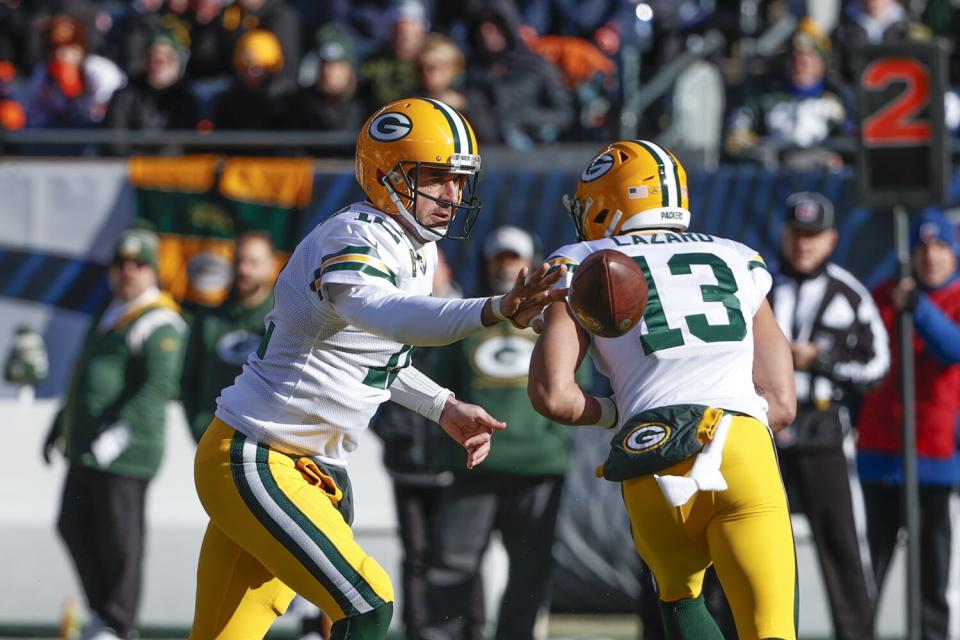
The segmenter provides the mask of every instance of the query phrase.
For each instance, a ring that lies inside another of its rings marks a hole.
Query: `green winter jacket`
[[[181,398],[187,419],[194,437],[198,441],[213,418],[216,407],[216,400],[223,388],[231,385],[246,361],[248,355],[256,350],[265,332],[265,318],[273,306],[274,300],[272,292],[261,304],[251,308],[245,308],[233,297],[228,298],[220,307],[198,311],[190,323],[191,333],[181,383]]]
[[[442,349],[438,357],[435,379],[450,388],[460,400],[480,405],[495,418],[507,422],[507,428],[494,434],[491,452],[477,471],[532,476],[565,474],[570,465],[569,436],[570,427],[553,422],[536,412],[526,394],[530,358],[538,336],[532,330],[520,331],[504,321]],[[448,437],[444,443],[443,454],[447,468],[460,472],[465,471],[466,457],[465,450]],[[586,386],[590,380],[589,366],[582,366],[577,381]]]
[[[158,292],[151,299],[130,310],[108,327],[101,328],[103,314],[94,319],[77,362],[64,406],[58,414],[53,427],[63,439],[65,455],[74,463],[130,477],[151,478],[156,474],[163,454],[166,404],[176,396],[183,358],[186,328],[177,305],[167,294]]]

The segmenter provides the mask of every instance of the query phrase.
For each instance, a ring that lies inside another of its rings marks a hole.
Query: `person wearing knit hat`
[[[316,52],[320,60],[324,62],[343,61],[355,68],[359,62],[355,50],[354,42],[348,32],[336,25],[330,24],[318,30],[316,36]]]
[[[819,144],[831,136],[842,132],[848,127],[850,108],[845,102],[843,88],[833,82],[828,73],[831,54],[830,40],[814,20],[807,18],[802,20],[792,36],[782,70],[773,74],[758,91],[747,93],[741,105],[733,111],[728,119],[726,147],[730,154],[748,158],[760,156],[771,147],[778,148],[781,161],[785,165],[800,168],[822,166],[836,168],[842,165],[842,158],[833,152],[822,148]],[[756,144],[764,138],[768,145]]]
[[[156,271],[158,264],[158,251],[159,241],[157,235],[151,231],[139,229],[132,229],[122,234],[115,248],[112,264],[119,265],[128,260],[133,261],[142,266],[150,266]]]
[[[104,127],[117,130],[195,130],[200,117],[199,103],[184,82],[184,73],[189,55],[189,50],[174,31],[164,29],[156,32],[151,36],[149,47],[142,54],[137,66],[144,70],[131,79],[127,86],[118,91],[110,102],[104,121]],[[139,152],[163,153],[167,154],[182,152],[179,147],[171,146],[160,149],[139,147],[124,143],[109,146],[103,151],[115,155],[126,155]]]
[[[109,59],[90,53],[88,47],[89,34],[79,19],[62,13],[49,18],[44,25],[43,40],[46,50],[46,63],[36,66],[28,82],[24,107],[29,127],[66,127],[89,126],[102,120],[112,95],[125,84],[126,79],[122,71]],[[69,153],[69,148],[61,148],[59,153]],[[57,153],[53,148],[46,148],[47,152]],[[73,153],[82,152],[74,147]]]
[[[308,4],[321,7],[335,3],[325,1],[321,2],[298,3],[287,0],[220,0],[224,8],[222,14],[214,20],[226,58],[225,62],[230,63],[237,44],[244,36],[252,31],[269,31],[275,38],[282,54],[283,64],[281,69],[275,73],[271,79],[271,93],[276,96],[289,93],[296,90],[298,69],[303,53],[304,19],[293,5],[298,4],[304,7]]]
[[[828,35],[824,32],[816,21],[808,17],[801,20],[792,38],[792,47],[795,49],[809,49],[818,55],[825,65],[829,65],[832,46]]]
[[[284,68],[284,56],[278,39],[272,32],[261,29],[253,29],[244,34],[238,41],[233,53],[233,63],[236,70],[241,73],[257,68],[271,74],[279,73]]]
[[[921,588],[921,638],[948,637],[951,542],[954,527],[950,514],[951,495],[960,481],[960,460],[956,432],[960,417],[960,281],[957,228],[940,210],[928,209],[915,217],[911,232],[912,277],[891,280],[873,292],[893,345],[901,345],[899,311],[912,310],[913,333],[912,352],[915,374],[916,471],[919,485],[920,528],[919,532]],[[900,385],[901,349],[894,349],[890,374],[864,398],[858,424],[858,467],[864,490],[868,540],[878,587],[882,588],[895,549],[901,524],[901,514],[889,505],[901,503],[903,479],[901,429],[904,407]]]
[[[62,409],[57,413],[40,453],[48,464],[54,451],[59,449],[69,462],[62,495],[57,527],[73,562],[87,601],[88,617],[80,637],[98,640],[128,640],[135,637],[142,584],[146,504],[149,484],[158,471],[163,457],[167,404],[177,396],[187,328],[174,299],[159,289],[156,271],[158,240],[154,232],[130,229],[119,237],[108,270],[110,303],[91,321]]]
[[[960,237],[956,226],[938,209],[931,208],[923,211],[914,219],[911,229],[910,242],[913,277],[902,280],[892,292],[894,303],[900,308],[904,308],[914,311],[928,302],[928,293],[942,289],[959,281],[958,260],[960,256]]]
[[[960,253],[960,236],[956,227],[942,211],[931,208],[923,211],[915,219],[912,227],[911,240],[911,248],[916,249],[918,245],[939,242],[952,249],[955,254]]]
[[[190,37],[188,33],[178,28],[168,28],[164,27],[154,32],[150,38],[150,47],[161,45],[165,45],[169,47],[175,55],[180,67],[180,76],[185,71],[190,55]]]
[[[280,41],[274,33],[265,29],[253,29],[244,33],[239,39],[233,50],[234,83],[216,99],[214,106],[214,127],[221,129],[232,129],[255,130],[282,128],[286,125],[286,99],[283,94],[275,95],[277,88],[276,80],[285,68],[286,62]]]
[[[329,23],[317,31],[315,38],[315,46],[305,57],[300,69],[300,79],[302,86],[293,97],[286,125],[292,130],[353,131],[358,129],[367,115],[358,94],[357,60],[353,39],[342,27]]]
[[[791,83],[797,88],[808,91],[814,88],[822,88],[829,64],[831,46],[829,38],[820,28],[815,21],[809,18],[804,18],[800,23],[792,38],[788,66],[788,74]]]
[[[422,0],[400,0],[383,17],[389,22],[388,37],[383,40],[379,49],[363,61],[359,71],[360,83],[367,101],[366,111],[373,111],[378,105],[415,94],[417,88],[416,65],[417,54],[422,50],[430,27]]]
[[[87,50],[86,33],[83,23],[77,18],[67,15],[55,15],[47,21],[45,32],[45,40],[48,51],[63,46],[77,46],[84,54]]]
[[[124,232],[116,244],[108,273],[111,286],[117,296],[125,299],[135,297],[136,292],[157,284],[158,253],[159,241],[156,234],[147,230],[133,229]],[[128,269],[128,262],[133,265]]]

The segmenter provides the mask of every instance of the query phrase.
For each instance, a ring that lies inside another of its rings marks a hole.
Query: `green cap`
[[[159,240],[156,234],[147,230],[135,229],[126,231],[122,234],[116,246],[113,258],[114,264],[127,260],[133,260],[139,263],[150,264],[155,270],[159,264],[157,255]]]
[[[346,32],[331,24],[320,28],[316,35],[316,50],[318,58],[324,62],[345,61],[355,68],[358,64],[352,39]]]

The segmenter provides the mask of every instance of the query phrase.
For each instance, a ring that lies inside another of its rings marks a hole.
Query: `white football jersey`
[[[233,385],[223,390],[218,399],[217,416],[245,435],[285,452],[312,455],[332,464],[345,465],[346,454],[356,448],[359,433],[366,429],[378,406],[390,398],[389,386],[400,370],[409,365],[412,347],[356,328],[337,314],[332,304],[324,298],[322,285],[337,283],[384,287],[416,295],[430,295],[437,262],[437,245],[415,243],[393,218],[364,203],[354,203],[320,224],[297,246],[275,284],[275,306],[266,318],[266,333],[258,351],[250,356]]]
[[[642,321],[624,336],[610,339],[592,336],[591,355],[599,370],[610,378],[621,422],[648,409],[677,404],[700,404],[745,413],[767,422],[767,402],[755,392],[753,381],[753,319],[773,282],[759,253],[738,242],[701,233],[657,231],[636,231],[625,235],[568,245],[558,250],[548,260],[553,267],[568,266],[567,286],[580,263],[600,249],[615,249],[633,258],[646,273],[649,291],[648,304]]]

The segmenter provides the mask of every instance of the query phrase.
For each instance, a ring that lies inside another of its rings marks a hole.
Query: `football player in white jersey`
[[[740,639],[796,639],[796,585],[795,554],[790,520],[770,430],[784,427],[794,419],[795,397],[790,350],[765,299],[772,280],[761,257],[747,246],[723,238],[686,231],[690,218],[685,170],[671,153],[651,141],[625,140],[613,143],[596,156],[581,175],[575,198],[566,199],[581,241],[558,249],[547,262],[566,266],[572,276],[577,265],[598,249],[616,249],[634,259],[646,275],[650,297],[642,321],[624,336],[608,339],[586,333],[565,303],[552,304],[545,313],[544,326],[531,363],[528,391],[535,408],[552,419],[574,425],[596,424],[614,430],[610,454],[597,474],[621,483],[636,548],[655,576],[667,640],[722,640],[723,636],[704,606],[701,591],[704,572],[713,562],[732,607]],[[614,397],[597,399],[576,385],[574,371],[588,350],[598,368],[610,378]]]
[[[298,592],[333,618],[332,639],[385,638],[393,607],[393,587],[383,568],[355,542],[350,528],[353,506],[346,466],[349,455],[380,404],[391,399],[432,419],[468,450],[468,467],[481,463],[489,451],[492,432],[505,427],[479,406],[458,402],[452,393],[409,366],[412,346],[447,344],[503,319],[525,327],[549,302],[562,299],[564,291],[551,286],[561,278],[545,264],[503,296],[456,300],[430,297],[437,253],[434,241],[444,237],[466,237],[481,206],[472,190],[481,165],[475,135],[465,118],[441,101],[411,98],[390,103],[372,115],[357,138],[356,175],[368,199],[342,209],[310,232],[296,248],[275,285],[275,306],[267,316],[265,337],[236,380],[218,398],[216,416],[199,444],[195,461],[195,480],[200,500],[210,517],[199,559],[196,607],[191,637],[195,640],[261,638]]]

